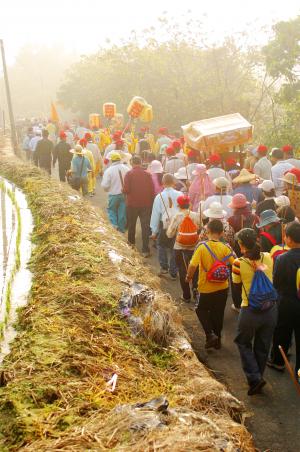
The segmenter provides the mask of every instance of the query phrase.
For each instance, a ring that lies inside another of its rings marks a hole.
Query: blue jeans
[[[126,209],[125,198],[123,194],[113,195],[109,194],[108,199],[108,216],[110,221],[115,228],[121,232],[125,232],[126,226]]]
[[[175,253],[173,248],[163,247],[165,246],[158,245],[158,257],[161,269],[168,270],[171,276],[176,276],[177,274],[177,268],[175,260]],[[169,258],[168,256],[169,253]]]
[[[249,307],[242,307],[238,319],[237,334],[234,341],[237,345],[239,350],[244,372],[250,386],[259,382],[263,375],[268,357],[274,330],[277,322],[277,307],[276,305],[264,312],[253,312]]]

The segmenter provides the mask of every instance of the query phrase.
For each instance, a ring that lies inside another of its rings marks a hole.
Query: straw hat
[[[222,189],[226,189],[228,188],[230,184],[229,180],[225,177],[220,177],[213,180],[213,184],[214,184],[216,188]]]
[[[207,169],[206,166],[207,165],[201,164],[197,164],[197,167],[196,165],[194,172],[193,170],[192,175],[196,175],[195,176],[202,174],[205,174]]]
[[[164,172],[163,169],[162,163],[158,160],[153,160],[149,165],[148,167],[149,171],[153,174],[160,174]]]
[[[179,180],[184,180],[188,179],[187,167],[186,169],[186,167],[183,167],[179,168],[178,173],[177,171],[174,175],[174,177]]]
[[[203,212],[206,218],[213,218],[220,219],[225,218],[225,217],[227,213],[224,209],[223,211],[222,205],[218,202],[215,202],[211,203],[208,209],[207,209]]]
[[[246,207],[246,206],[250,204],[247,200],[247,199],[244,194],[238,193],[233,196],[232,200],[228,205],[229,208],[237,209]]]
[[[242,169],[239,175],[234,180],[233,178],[233,183],[235,183],[236,184],[249,182],[255,180],[256,176],[255,174],[251,173],[246,169]]]
[[[279,196],[274,199],[275,203],[278,207],[283,207],[290,206],[290,201],[288,197],[284,195],[280,195],[282,196]]]
[[[284,175],[282,178],[278,178],[278,180],[280,180],[288,184],[299,187],[300,185],[296,176],[296,175],[290,172],[289,172],[285,174]]]
[[[280,218],[277,216],[276,212],[270,209],[265,211],[260,215],[260,221],[256,226],[257,228],[261,228],[267,225],[272,223],[276,223],[280,222]]]
[[[81,145],[80,144],[76,144],[73,150],[72,148],[70,151],[72,154],[80,155],[84,155],[84,151]]]

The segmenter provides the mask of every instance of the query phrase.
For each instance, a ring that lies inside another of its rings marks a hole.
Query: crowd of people
[[[194,304],[195,310],[206,337],[205,348],[219,350],[222,346],[222,333],[225,308],[230,287],[233,311],[238,314],[235,342],[239,350],[243,369],[249,385],[248,395],[254,395],[261,391],[266,382],[263,377],[266,365],[277,371],[284,371],[285,363],[277,345],[288,355],[294,338],[296,349],[295,376],[300,377],[300,234],[300,161],[295,157],[292,146],[288,145],[270,150],[264,145],[248,146],[245,158],[230,151],[223,155],[215,151],[208,153],[189,148],[182,137],[171,136],[166,128],[159,128],[156,139],[146,127],[135,136],[131,131],[90,130],[82,124],[71,126],[66,125],[58,130],[50,120],[47,124],[30,127],[23,141],[23,147],[28,159],[50,173],[57,161],[60,181],[67,181],[84,196],[94,196],[97,178],[101,178],[101,186],[108,194],[108,217],[115,229],[127,235],[128,243],[134,248],[136,244],[136,225],[139,218],[142,232],[142,254],[145,259],[156,251],[159,267],[159,277],[179,280],[182,292],[181,301]]]

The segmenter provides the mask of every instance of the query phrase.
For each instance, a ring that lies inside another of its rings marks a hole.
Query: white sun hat
[[[274,199],[275,203],[278,207],[285,207],[290,206],[290,201],[288,197],[284,195],[280,195],[282,196],[279,196]]]
[[[226,217],[227,213],[224,209],[223,211],[222,205],[218,202],[212,202],[209,207],[208,209],[204,210],[203,214],[204,212],[205,217],[210,218],[218,219],[222,219]]]
[[[174,177],[179,180],[185,180],[189,178],[188,175],[187,169],[184,165],[184,167],[179,168],[178,172],[174,174]]]
[[[153,174],[157,174],[162,173],[164,172],[162,164],[159,160],[153,160],[149,165],[148,167],[149,171]]]

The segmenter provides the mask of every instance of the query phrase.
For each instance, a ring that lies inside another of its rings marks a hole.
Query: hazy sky
[[[167,11],[167,15],[182,20],[183,15],[189,10],[196,19],[204,19],[212,33],[217,38],[234,31],[251,30],[255,38],[256,29],[261,25],[271,26],[274,21],[281,20],[286,20],[300,14],[300,0],[294,0],[198,0],[150,0],[50,0],[46,2],[42,0],[1,0],[0,25],[0,38],[5,40],[7,58],[11,63],[19,48],[28,43],[36,43],[52,45],[58,42],[63,43],[66,49],[82,53],[93,51],[108,38],[116,41],[129,35],[132,29],[139,31],[150,26],[157,24],[157,18],[163,11]]]

